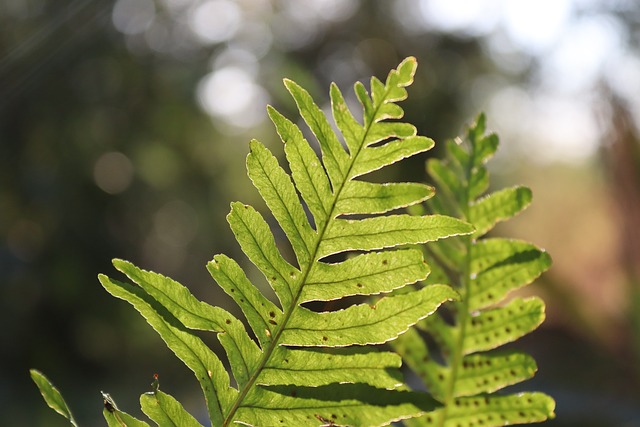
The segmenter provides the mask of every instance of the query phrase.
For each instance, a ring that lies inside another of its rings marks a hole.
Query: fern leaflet
[[[244,253],[259,270],[276,293],[279,304],[269,301],[249,280],[237,262],[224,255],[216,255],[207,268],[220,287],[239,305],[257,340],[249,337],[242,322],[221,308],[199,301],[182,285],[162,275],[142,270],[127,262],[115,259],[114,266],[136,284],[129,284],[100,275],[99,279],[109,293],[132,304],[158,333],[175,354],[194,372],[204,393],[209,416],[214,426],[227,426],[236,423],[248,425],[380,425],[426,413],[438,404],[423,394],[404,390],[398,370],[401,360],[395,353],[378,351],[373,345],[393,340],[417,322],[433,313],[439,305],[458,296],[449,286],[437,285],[400,295],[382,297],[370,304],[357,304],[334,312],[315,312],[301,305],[310,301],[331,301],[353,295],[375,295],[389,292],[426,278],[429,270],[419,249],[397,249],[401,245],[425,243],[454,235],[470,234],[474,229],[464,221],[441,215],[412,216],[390,212],[425,201],[433,195],[432,187],[415,183],[372,183],[357,178],[433,147],[433,140],[416,135],[415,127],[399,120],[404,112],[396,103],[405,99],[417,65],[415,59],[410,57],[389,73],[385,82],[371,78],[370,96],[362,83],[356,83],[355,92],[363,108],[362,124],[353,117],[335,83],[330,88],[332,114],[345,145],[307,91],[287,79],[284,83],[298,106],[299,112],[319,143],[321,156],[316,155],[299,128],[273,108],[267,110],[282,140],[291,175],[287,174],[270,151],[258,141],[251,141],[247,164],[248,175],[285,234],[296,256],[295,266],[282,256],[268,223],[254,207],[233,202],[227,219]],[[221,361],[192,330],[214,331],[225,350],[235,382],[234,387]],[[153,410],[150,399],[162,400],[165,408],[174,408],[173,400],[160,394],[142,398],[142,410],[159,424],[164,415]],[[325,257],[343,253],[353,254],[346,261],[329,263]],[[300,195],[313,219],[308,218]]]
[[[77,424],[70,410],[61,394],[55,386],[53,386],[46,376],[37,370],[31,368],[30,373],[31,378],[35,382],[48,406],[68,420],[72,426],[77,427]]]
[[[447,142],[445,160],[430,159],[426,167],[436,184],[439,194],[428,202],[429,209],[438,214],[452,214],[474,225],[476,231],[470,236],[462,236],[425,245],[428,259],[433,270],[426,283],[454,283],[462,298],[447,305],[445,310],[420,322],[417,326],[391,344],[401,354],[409,366],[424,382],[430,392],[444,406],[432,413],[406,421],[407,426],[437,426],[444,427],[499,426],[543,421],[554,416],[555,402],[543,393],[492,394],[505,387],[532,377],[537,369],[532,357],[522,352],[497,348],[534,330],[544,319],[544,303],[538,298],[515,298],[505,304],[499,305],[510,292],[531,282],[550,266],[551,260],[547,253],[527,242],[498,238],[481,238],[498,223],[515,215],[531,204],[531,191],[524,187],[509,188],[483,196],[489,185],[488,173],[484,165],[497,149],[498,141],[496,134],[485,135],[485,118],[482,114],[469,130],[466,139]],[[430,335],[438,348],[436,353],[421,339],[418,329]]]

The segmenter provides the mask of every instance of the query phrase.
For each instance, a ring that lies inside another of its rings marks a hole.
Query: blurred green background
[[[210,279],[204,264],[221,251],[247,264],[224,221],[231,201],[240,200],[265,209],[246,176],[244,162],[250,138],[257,138],[281,156],[281,146],[264,110],[267,102],[295,120],[296,112],[280,81],[287,76],[306,87],[325,108],[329,82],[336,81],[346,93],[353,82],[374,75],[382,78],[408,54],[417,57],[420,67],[405,107],[407,119],[438,143],[460,134],[481,110],[487,112],[490,129],[499,133],[503,144],[491,167],[494,187],[526,184],[534,190],[534,204],[525,214],[498,228],[498,233],[530,240],[551,252],[555,267],[527,291],[542,295],[548,304],[548,319],[540,329],[517,343],[538,359],[539,374],[520,388],[545,391],[557,399],[557,417],[549,426],[639,426],[640,414],[640,4],[632,0],[454,0],[313,0],[302,2],[291,0],[76,0],[72,1],[4,0],[0,6],[0,424],[10,426],[63,426],[63,419],[47,408],[27,373],[32,366],[43,371],[59,386],[82,426],[102,426],[100,389],[111,393],[123,410],[139,416],[138,395],[148,390],[154,373],[159,373],[162,388],[183,401],[191,413],[204,414],[197,382],[130,306],[109,296],[95,279],[98,273],[115,274],[109,260],[119,257],[174,278],[188,286],[200,299],[238,311]],[[424,156],[392,171],[394,179],[425,180]]]

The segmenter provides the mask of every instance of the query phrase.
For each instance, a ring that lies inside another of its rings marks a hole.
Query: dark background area
[[[540,329],[516,343],[538,359],[539,374],[519,387],[547,392],[557,400],[557,417],[548,426],[639,426],[640,420],[640,7],[635,1],[499,1],[396,0],[392,1],[142,0],[48,2],[44,0],[11,0],[0,3],[0,392],[3,426],[63,426],[64,420],[46,407],[28,374],[29,367],[41,370],[60,388],[81,425],[103,425],[101,390],[111,393],[123,410],[139,416],[138,396],[149,389],[153,373],[159,373],[163,389],[177,397],[195,415],[204,409],[196,380],[130,306],[109,296],[97,282],[97,273],[115,274],[110,259],[123,258],[181,281],[199,298],[239,313],[206,272],[205,265],[216,253],[225,253],[247,265],[224,219],[235,199],[265,209],[244,171],[249,139],[258,138],[281,157],[281,145],[265,113],[269,103],[294,120],[297,113],[280,80],[287,76],[307,88],[324,108],[328,102],[328,84],[334,80],[347,93],[354,81],[382,78],[406,56],[414,55],[420,67],[404,107],[407,119],[438,144],[461,133],[480,111],[486,111],[490,129],[499,133],[503,144],[491,167],[494,187],[526,184],[534,190],[534,205],[518,218],[497,228],[500,234],[524,238],[546,248],[554,259],[554,267],[526,291],[544,296],[549,316]],[[426,180],[423,156],[394,171],[393,179]]]

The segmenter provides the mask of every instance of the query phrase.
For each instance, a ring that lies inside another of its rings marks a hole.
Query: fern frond
[[[278,298],[278,304],[267,299],[249,279],[238,263],[224,255],[216,255],[207,267],[217,284],[239,305],[257,341],[251,339],[242,322],[222,309],[198,300],[182,285],[159,274],[142,270],[127,262],[115,259],[114,266],[129,278],[135,286],[100,275],[100,281],[108,292],[133,304],[176,355],[195,373],[204,393],[210,419],[214,426],[227,426],[233,423],[264,426],[285,425],[381,425],[419,415],[436,408],[437,403],[424,394],[403,390],[399,370],[401,360],[395,353],[378,351],[372,345],[391,341],[434,312],[441,303],[457,298],[457,293],[446,285],[436,285],[398,295],[381,297],[366,304],[355,304],[338,311],[315,312],[301,305],[311,301],[329,301],[356,295],[370,296],[387,293],[425,279],[430,272],[419,249],[397,249],[402,245],[420,244],[475,231],[472,226],[461,220],[442,215],[409,216],[390,212],[423,202],[433,195],[432,187],[415,183],[372,183],[356,178],[432,148],[433,140],[416,135],[415,126],[400,121],[404,110],[396,103],[405,99],[417,65],[415,59],[410,57],[389,73],[385,82],[371,78],[370,96],[362,83],[355,84],[355,92],[364,109],[361,122],[355,119],[335,83],[330,90],[333,118],[342,136],[336,134],[325,115],[305,90],[289,79],[284,82],[320,147],[320,158],[294,123],[269,106],[268,113],[282,141],[291,174],[286,173],[272,153],[260,141],[251,141],[247,164],[248,175],[292,246],[296,262],[292,264],[283,257],[268,223],[254,207],[233,202],[227,220],[243,252],[262,273]],[[158,393],[142,397],[143,409],[157,422],[172,410],[181,411],[170,398]],[[225,350],[235,382],[234,387],[220,360],[192,330],[214,331]],[[328,262],[326,257],[342,253],[346,261]],[[155,398],[165,412],[150,409]]]
[[[417,327],[393,342],[392,346],[423,381],[430,392],[444,406],[434,412],[405,422],[410,426],[464,427],[469,426],[499,426],[543,421],[554,416],[555,402],[543,393],[493,394],[505,387],[531,378],[538,368],[532,357],[520,351],[498,349],[505,344],[514,341],[537,328],[544,319],[546,307],[540,298],[516,298],[504,304],[505,299],[510,292],[530,283],[551,265],[551,259],[546,252],[527,242],[500,238],[481,238],[498,223],[508,219],[525,209],[531,203],[531,191],[524,187],[507,188],[484,196],[489,184],[485,163],[499,147],[496,135],[485,135],[485,118],[482,114],[469,130],[466,139],[448,142],[446,160],[430,159],[426,167],[436,184],[438,194],[427,203],[434,213],[454,215],[474,225],[475,230],[472,235],[426,244],[427,257],[434,271],[426,283],[454,283],[461,296],[460,300],[448,303],[447,312],[453,319],[445,318],[439,313],[420,322]],[[437,348],[430,348],[417,330],[430,334]]]

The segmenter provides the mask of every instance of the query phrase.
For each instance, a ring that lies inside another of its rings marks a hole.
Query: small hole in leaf
[[[269,316],[273,318],[275,317],[275,312],[271,311],[270,313],[269,311]]]
[[[227,324],[231,324],[231,320],[230,319],[226,319],[225,323]]]
[[[328,337],[324,336],[322,337],[323,341],[328,341]]]

